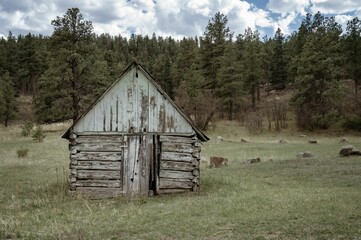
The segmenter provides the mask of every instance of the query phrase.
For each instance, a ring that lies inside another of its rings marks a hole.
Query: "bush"
[[[353,130],[361,132],[361,117],[359,116],[351,116],[353,117],[346,118],[342,124],[342,127],[346,130]]]
[[[309,130],[322,129],[328,129],[328,128],[339,120],[339,114],[337,110],[335,109],[330,110],[330,111],[323,115],[316,115],[311,117],[309,125]]]
[[[21,127],[22,131],[21,129],[21,135],[24,136],[29,136],[32,129],[34,125],[31,121],[26,121]]]
[[[29,149],[27,148],[19,147],[21,148],[17,150],[17,154],[18,158],[21,158],[26,157],[29,151]]]
[[[42,142],[43,140],[46,136],[46,134],[45,136],[41,126],[37,126],[32,136],[33,140],[36,142]]]
[[[255,112],[251,113],[246,117],[246,125],[245,125],[248,131],[252,134],[261,133],[263,129],[263,124],[262,117],[259,113]]]

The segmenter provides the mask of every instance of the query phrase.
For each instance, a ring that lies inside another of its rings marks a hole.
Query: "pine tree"
[[[334,18],[324,18],[319,12],[313,17],[312,28],[312,32],[308,35],[300,57],[300,63],[297,71],[296,84],[297,90],[291,100],[296,107],[297,119],[297,123],[300,128],[306,128],[311,129],[328,127],[318,123],[323,121],[322,119],[330,113],[330,111],[334,111],[334,106],[333,102],[339,98],[341,93],[339,81],[341,75],[343,71],[341,67],[342,63],[340,44],[340,35],[342,31],[341,26],[335,22]]]
[[[237,60],[239,54],[237,50],[236,46],[232,41],[228,41],[226,45],[224,55],[220,59],[220,68],[217,74],[217,82],[219,83],[218,92],[221,99],[222,104],[227,111],[228,119],[233,120],[234,111],[238,111],[235,109],[239,109],[239,106],[242,101],[243,91],[243,82],[242,76],[243,68],[240,61]]]
[[[287,77],[286,68],[287,70],[286,63],[284,57],[284,37],[279,28],[278,28],[275,35],[273,39],[273,51],[271,63],[271,77],[270,81],[271,85],[271,88],[275,89],[280,90],[284,89],[286,86]]]
[[[87,108],[90,104],[108,84],[108,74],[100,78],[98,73],[106,69],[107,64],[100,64],[96,66],[97,63],[102,62],[102,54],[98,51],[94,40],[93,27],[91,22],[84,19],[78,8],[73,8],[68,10],[63,17],[58,17],[52,21],[54,31],[49,41],[49,50],[51,54],[49,61],[49,67],[40,79],[38,88],[39,92],[36,99],[36,112],[38,117],[41,122],[57,121],[66,119],[70,117],[75,121],[83,110]]]
[[[238,44],[242,46],[243,51],[242,52],[243,76],[244,88],[251,96],[252,108],[254,111],[256,108],[256,101],[259,96],[259,90],[262,79],[264,72],[262,60],[262,54],[261,49],[262,45],[259,37],[259,33],[257,30],[253,31],[249,28],[247,28],[244,35],[240,35],[237,40]]]
[[[347,73],[354,82],[354,90],[355,98],[357,101],[358,88],[361,82],[361,64],[360,66],[361,58],[361,21],[357,17],[349,21],[348,21],[343,43],[344,49],[344,54],[346,58],[346,66],[345,66]]]
[[[0,120],[3,121],[5,127],[7,127],[10,120],[11,120],[15,117],[16,109],[15,88],[14,90],[13,77],[12,79],[7,71],[6,73],[0,76],[0,87],[1,85],[0,92]]]
[[[66,14],[62,17],[57,17],[52,23],[54,31],[51,37],[51,45],[54,51],[55,55],[59,62],[59,64],[65,65],[72,75],[66,80],[71,82],[71,90],[70,92],[72,100],[72,118],[74,122],[79,117],[81,106],[80,102],[83,94],[82,89],[87,83],[84,77],[90,71],[91,63],[87,60],[88,56],[95,50],[92,44],[93,38],[93,27],[91,22],[84,19],[78,8],[67,9]]]
[[[224,55],[226,41],[232,36],[232,34],[227,26],[228,20],[227,16],[224,15],[219,12],[217,12],[213,18],[209,21],[205,31],[204,36],[201,41],[201,67],[203,70],[205,79],[207,79],[207,88],[214,90],[220,85],[217,82],[217,72],[220,67],[220,57]]]

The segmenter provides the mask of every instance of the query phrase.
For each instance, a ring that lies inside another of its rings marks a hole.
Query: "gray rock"
[[[354,146],[350,145],[345,145],[347,146],[343,146],[339,153],[340,156],[342,157],[354,155],[361,155],[360,151],[357,150]]]

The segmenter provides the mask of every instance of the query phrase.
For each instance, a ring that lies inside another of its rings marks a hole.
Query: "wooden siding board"
[[[110,170],[86,170],[78,169],[76,175],[77,179],[85,179],[100,180],[104,180],[121,179],[121,175],[120,171]]]

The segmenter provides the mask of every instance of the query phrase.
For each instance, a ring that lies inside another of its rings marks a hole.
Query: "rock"
[[[261,162],[260,157],[256,157],[258,158],[249,159],[245,161],[245,163],[250,164],[260,163]]]
[[[340,141],[340,143],[348,143],[349,142],[347,138],[341,138]]]
[[[303,153],[303,156],[304,158],[313,157],[312,153],[308,151],[307,151]]]
[[[286,140],[282,139],[281,140],[280,139],[278,143],[280,144],[284,144],[288,143]]]
[[[317,144],[318,143],[317,140],[308,140],[308,143],[313,144]]]
[[[307,151],[305,152],[300,152],[296,154],[296,157],[299,158],[306,158],[313,157],[313,154],[311,152]]]
[[[219,143],[224,140],[222,136],[217,136],[217,143]]]
[[[248,143],[248,141],[242,138],[240,141],[242,143]]]
[[[302,134],[300,134],[299,137],[306,137],[308,135]]]
[[[344,145],[340,151],[339,155],[342,157],[354,155],[361,155],[360,151],[357,150],[354,146],[350,145],[346,145],[345,147]]]

